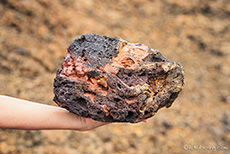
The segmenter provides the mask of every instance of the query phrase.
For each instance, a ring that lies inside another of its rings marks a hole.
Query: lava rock
[[[54,80],[54,101],[61,107],[65,108],[72,113],[82,117],[91,118],[98,121],[107,122],[127,122],[136,123],[153,116],[161,107],[170,107],[184,86],[184,69],[181,64],[170,60],[165,57],[157,50],[152,49],[143,44],[137,43],[132,43],[117,37],[100,36],[96,34],[86,34],[74,40],[67,50],[67,54],[62,64],[62,68],[57,71],[56,77]]]

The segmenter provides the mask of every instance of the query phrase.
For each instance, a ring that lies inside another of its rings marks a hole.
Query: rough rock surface
[[[88,117],[98,121],[113,122],[128,122],[135,123],[151,117],[162,107],[170,107],[173,102],[177,97],[184,85],[184,75],[183,77],[184,68],[179,63],[169,60],[165,57],[157,50],[151,49],[144,44],[136,43],[131,43],[120,38],[114,37],[100,36],[96,34],[86,34],[76,39],[69,45],[67,54],[62,64],[62,68],[57,71],[57,75],[54,81],[54,92],[55,96],[53,100],[60,106],[79,116]]]

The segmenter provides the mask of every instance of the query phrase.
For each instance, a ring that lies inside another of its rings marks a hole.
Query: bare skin
[[[46,105],[33,102],[19,99],[6,96],[0,95],[0,128],[14,129],[29,130],[51,130],[59,129],[85,131],[90,130],[103,125],[107,124],[109,123],[95,121],[91,119],[87,118],[80,117],[73,114],[62,108],[49,105]]]

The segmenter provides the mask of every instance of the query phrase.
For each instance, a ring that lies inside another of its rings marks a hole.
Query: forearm
[[[70,129],[81,130],[83,129],[82,122],[83,118],[81,118],[75,115],[70,113],[64,109],[63,108],[47,105],[32,102],[14,98],[0,95],[0,128],[24,129],[28,129],[32,130],[39,129]]]

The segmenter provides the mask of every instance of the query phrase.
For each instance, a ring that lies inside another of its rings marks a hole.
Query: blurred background
[[[57,69],[60,68],[68,46],[75,38],[87,33],[96,33],[100,35],[119,36],[131,42],[143,43],[155,49],[159,49],[163,55],[182,64],[185,68],[185,87],[170,109],[163,108],[147,123],[130,124],[126,123],[122,124],[117,123],[105,126],[86,132],[63,130],[50,131],[46,130],[38,131],[25,131],[0,129],[0,154],[30,154],[34,153],[39,154],[107,154],[111,153],[124,154],[185,153],[230,153],[230,33],[230,0],[193,0],[189,1],[181,0],[100,0],[96,1],[90,0],[0,0],[0,94],[51,105],[56,105],[53,101],[52,83]],[[223,149],[194,149],[194,146],[218,147]]]

